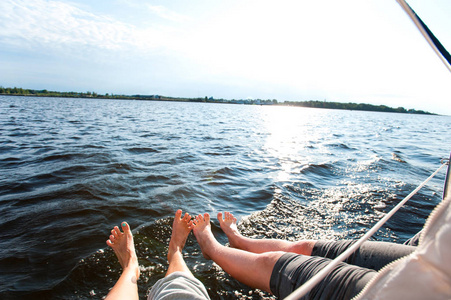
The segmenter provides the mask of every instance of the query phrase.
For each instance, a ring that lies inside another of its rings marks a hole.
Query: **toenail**
[[[125,227],[126,225],[125,221],[124,223],[123,221],[122,226]]]

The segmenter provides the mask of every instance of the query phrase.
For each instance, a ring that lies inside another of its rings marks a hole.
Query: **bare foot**
[[[129,225],[125,222],[121,224],[123,231],[122,233],[116,225],[111,231],[111,234],[109,238],[106,242],[114,251],[124,271],[127,269],[130,269],[136,272],[136,280],[138,279],[140,274],[138,262],[134,245],[133,236],[130,229]]]
[[[235,248],[239,248],[239,241],[240,237],[242,237],[237,228],[236,224],[237,220],[233,215],[232,213],[228,212],[224,212],[224,217],[223,219],[223,215],[220,211],[217,216],[218,220],[219,220],[220,226],[223,231],[227,236],[229,240],[230,246]]]
[[[200,213],[195,219],[191,227],[196,238],[201,248],[203,255],[206,259],[211,259],[207,252],[213,247],[208,247],[213,244],[216,240],[213,235],[211,229],[210,221],[210,217],[208,213],[205,213],[203,217]]]
[[[175,214],[175,217],[173,223],[171,239],[169,244],[168,255],[167,254],[168,261],[171,261],[173,255],[177,252],[181,253],[184,246],[186,242],[188,236],[191,230],[190,225],[192,224],[191,217],[187,212],[181,219],[182,214],[182,210],[179,209]]]

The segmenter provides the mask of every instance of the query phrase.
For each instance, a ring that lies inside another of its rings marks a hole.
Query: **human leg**
[[[274,266],[278,259],[285,253],[280,251],[274,252],[268,252],[260,254],[223,246],[216,240],[211,231],[210,217],[208,213],[203,215],[198,215],[191,226],[205,258],[211,259],[221,267],[226,272],[239,281],[249,286],[270,292],[270,279]]]
[[[218,212],[218,218],[221,228],[227,236],[232,247],[255,253],[262,253],[270,251],[280,251],[289,252],[306,255],[316,256],[334,259],[357,241],[352,240],[330,241],[323,241],[305,240],[293,242],[274,239],[254,239],[242,236],[239,232],[236,225],[237,219],[228,211],[223,214]],[[354,265],[375,270],[379,270],[384,266],[393,261],[409,254],[415,250],[415,247],[406,245],[384,242],[366,241],[344,262]]]
[[[182,251],[186,242],[186,240],[191,230],[190,226],[192,221],[191,220],[191,216],[186,212],[182,219],[182,211],[177,209],[173,223],[171,239],[169,245],[167,257],[169,265],[166,276],[178,271],[184,272],[192,276],[193,276],[191,272],[187,266],[183,258]]]
[[[280,299],[283,299],[309,280],[329,264],[331,260],[326,258],[313,256],[308,256],[291,253],[285,253],[277,262],[274,267],[270,282],[271,292]],[[351,299],[363,290],[365,286],[377,273],[376,271],[344,263],[340,263],[331,270],[328,275],[310,290],[301,300],[312,299],[327,299],[344,300]]]
[[[252,253],[239,249],[226,247],[219,244],[212,234],[208,214],[197,216],[192,226],[195,235],[201,247],[204,256],[208,259],[212,259],[229,274],[239,281],[252,287],[267,291],[282,299],[308,280],[328,264],[330,260],[326,258],[309,256],[293,253],[280,251],[261,253]],[[377,272],[360,267],[341,263],[303,299],[349,299],[362,290],[365,285]]]
[[[177,210],[173,223],[171,239],[169,245],[167,257],[169,265],[168,269],[164,278],[158,280],[149,292],[148,299],[191,299],[206,300],[210,299],[207,291],[204,285],[197,279],[196,279],[187,266],[183,258],[182,252],[191,229],[190,227],[192,223],[191,216],[187,213],[182,217],[182,210]]]
[[[343,262],[350,264],[379,271],[379,270],[386,265],[395,260],[408,255],[414,251],[416,247],[388,242],[372,241],[366,241],[352,254]],[[345,251],[357,241],[353,240],[331,241],[324,241],[320,240],[315,245],[311,254],[313,256],[318,256],[333,259],[337,257]]]
[[[134,245],[133,238],[129,225],[123,221],[122,226],[123,232],[116,226],[111,230],[111,234],[106,243],[113,249],[123,269],[121,276],[107,296],[106,299],[110,300],[115,299],[138,299],[138,292],[137,281],[140,274],[138,262]]]
[[[289,252],[306,255],[310,255],[316,241],[312,240],[303,240],[294,242],[276,239],[254,239],[243,236],[239,232],[236,225],[237,219],[229,212],[225,212],[224,215],[220,212],[217,216],[221,228],[227,236],[232,247],[255,253],[263,253],[273,251],[278,251]]]

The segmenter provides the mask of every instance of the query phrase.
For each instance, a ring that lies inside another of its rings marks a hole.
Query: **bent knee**
[[[267,252],[259,254],[257,259],[261,265],[265,266],[271,269],[272,271],[272,269],[281,256],[287,252],[281,251],[270,251],[272,252]]]
[[[301,240],[303,241],[298,241],[293,243],[291,248],[289,252],[295,253],[298,254],[306,255],[310,256],[315,245],[316,241],[314,240]]]

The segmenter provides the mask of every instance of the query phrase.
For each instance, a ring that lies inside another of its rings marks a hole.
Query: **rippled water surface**
[[[39,299],[103,298],[119,276],[119,266],[113,252],[106,248],[105,242],[112,227],[126,219],[135,230],[135,239],[143,276],[140,282],[141,297],[166,271],[166,252],[174,211],[179,208],[192,214],[208,212],[214,216],[220,211],[230,210],[238,217],[243,234],[260,238],[273,237],[288,239],[313,238],[333,239],[358,237],[440,166],[440,158],[449,157],[451,117],[311,109],[288,107],[169,102],[11,97],[0,96],[0,268],[0,299],[30,298]],[[445,174],[441,172],[376,234],[375,240],[403,242],[420,229],[431,210],[441,199]],[[195,275],[203,281],[213,299],[228,299],[243,295],[248,298],[270,297],[236,282],[215,265],[203,258],[194,237],[190,235],[186,248],[186,260]],[[225,244],[227,240],[216,222],[212,227],[219,241]]]

